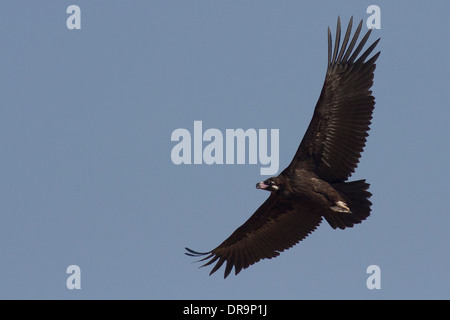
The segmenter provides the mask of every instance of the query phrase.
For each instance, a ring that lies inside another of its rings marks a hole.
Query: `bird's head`
[[[280,181],[278,181],[277,177],[273,177],[261,182],[260,182],[256,184],[256,188],[259,189],[266,190],[272,192],[277,192],[280,190],[281,186]]]

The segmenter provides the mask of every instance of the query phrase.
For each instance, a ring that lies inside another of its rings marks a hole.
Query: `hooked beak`
[[[260,182],[256,184],[256,188],[259,189],[270,191],[277,191],[279,189],[278,186],[273,184],[269,185],[264,182]]]
[[[256,188],[259,189],[266,189],[270,186],[268,185],[263,182],[260,182],[256,184]]]

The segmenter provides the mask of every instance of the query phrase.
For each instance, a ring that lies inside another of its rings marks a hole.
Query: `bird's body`
[[[330,209],[340,202],[345,202],[345,198],[331,185],[327,182],[319,178],[314,172],[303,169],[296,169],[290,175],[282,174],[271,179],[278,188],[277,193],[278,194],[285,199],[302,202],[305,206],[309,203],[316,207],[320,207],[321,211]],[[257,188],[262,189],[267,189],[260,186],[265,183],[258,183]]]
[[[366,219],[370,214],[371,208],[369,184],[362,180],[348,182],[347,180],[357,166],[366,141],[375,103],[371,90],[376,61],[380,52],[365,61],[377,44],[379,39],[358,57],[371,32],[369,30],[354,51],[362,24],[362,20],[350,42],[352,22],[351,18],[340,51],[340,20],[338,19],[335,47],[333,51],[330,31],[328,28],[328,67],[323,87],[310,124],[290,165],[278,175],[257,184],[256,188],[270,191],[270,196],[243,225],[234,231],[221,245],[209,252],[202,253],[186,248],[190,256],[205,256],[202,261],[209,260],[204,266],[217,262],[210,274],[215,273],[226,261],[225,278],[235,267],[235,274],[262,259],[276,257],[281,252],[293,246],[314,231],[324,218],[333,229],[352,227]]]

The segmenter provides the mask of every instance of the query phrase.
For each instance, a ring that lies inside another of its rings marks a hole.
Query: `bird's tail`
[[[370,215],[372,202],[368,201],[372,194],[368,190],[370,185],[364,180],[358,180],[358,181],[339,183],[333,185],[334,188],[342,194],[347,201],[346,202],[349,207],[351,212],[346,213],[336,212],[327,212],[324,216],[327,221],[333,229],[339,228],[344,229],[347,227],[352,227],[356,224],[360,223]]]

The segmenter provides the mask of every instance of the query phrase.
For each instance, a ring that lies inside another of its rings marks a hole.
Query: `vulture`
[[[271,259],[300,242],[318,227],[324,218],[333,229],[341,229],[350,228],[369,217],[371,208],[369,185],[365,180],[347,181],[356,168],[366,143],[375,103],[371,88],[373,83],[375,64],[380,52],[368,58],[380,40],[378,39],[360,54],[370,35],[372,30],[368,30],[361,41],[357,44],[362,27],[362,19],[351,38],[352,22],[351,18],[341,44],[341,24],[338,16],[335,43],[333,47],[330,29],[328,27],[328,62],[324,83],[310,123],[291,163],[277,176],[256,184],[256,188],[269,191],[270,195],[249,219],[216,248],[208,252],[198,252],[188,248],[186,254],[190,256],[199,257],[205,262],[201,267],[215,264],[209,275],[217,271],[225,263],[224,279],[228,276],[234,267],[235,274],[263,259]]]

